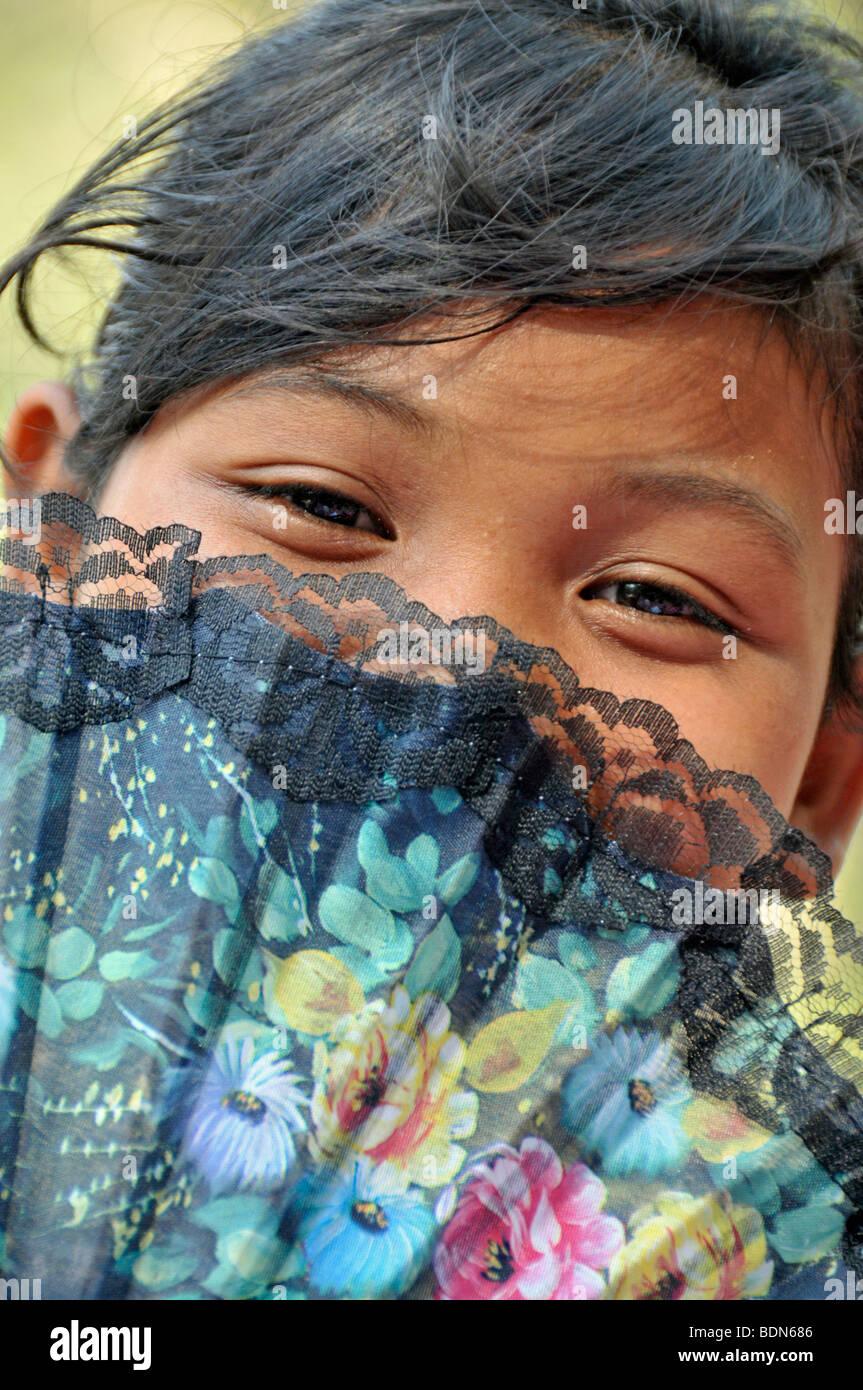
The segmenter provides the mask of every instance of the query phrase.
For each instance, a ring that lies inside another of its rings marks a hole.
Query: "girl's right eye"
[[[243,488],[257,496],[273,500],[286,499],[292,506],[317,520],[348,529],[370,532],[388,540],[394,539],[392,531],[378,515],[355,499],[334,491],[309,484],[293,484],[278,486],[250,486]]]

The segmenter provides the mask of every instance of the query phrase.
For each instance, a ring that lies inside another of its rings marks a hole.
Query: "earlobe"
[[[18,399],[9,417],[3,439],[3,456],[6,464],[4,481],[7,493],[20,489],[24,481],[37,492],[60,491],[78,492],[81,485],[70,477],[64,461],[66,446],[78,431],[81,419],[72,390],[62,382],[42,382],[29,387]]]
[[[838,874],[863,808],[863,728],[855,727],[854,717],[833,713],[823,722],[811,751],[790,817],[791,823],[806,832],[831,858],[834,876]]]

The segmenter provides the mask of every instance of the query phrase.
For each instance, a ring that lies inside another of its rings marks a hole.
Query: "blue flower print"
[[[410,1286],[427,1260],[436,1231],[435,1219],[418,1190],[404,1187],[392,1179],[385,1165],[374,1166],[365,1158],[337,1175],[327,1186],[320,1179],[303,1185],[312,1209],[303,1217],[298,1231],[309,1263],[309,1283],[324,1295],[349,1296],[353,1299],[394,1297]]]
[[[206,1178],[213,1194],[243,1189],[269,1191],[282,1183],[296,1159],[294,1134],[307,1128],[299,1107],[308,1103],[285,1056],[271,1051],[255,1059],[254,1039],[247,1036],[240,1041],[230,1037],[215,1050],[184,1133],[184,1150]]]
[[[599,1036],[592,1044],[590,1056],[573,1068],[564,1080],[562,1091],[562,1123],[589,1149],[599,1153],[605,1175],[619,1177],[637,1173],[649,1178],[681,1165],[691,1145],[681,1123],[682,1113],[692,1097],[691,1087],[673,1056],[671,1045],[655,1033],[644,1035],[620,1027],[610,1036]]]

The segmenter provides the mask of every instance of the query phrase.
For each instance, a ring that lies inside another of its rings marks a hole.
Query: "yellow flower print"
[[[752,1208],[734,1204],[726,1193],[716,1193],[697,1198],[682,1192],[667,1191],[658,1195],[653,1204],[638,1210],[628,1222],[631,1238],[609,1267],[608,1297],[617,1300],[694,1300],[707,1301],[738,1300],[765,1296],[772,1280],[773,1263],[766,1259],[767,1250],[761,1215]]]
[[[313,1148],[321,1159],[341,1158],[347,1150],[365,1154],[377,1163],[389,1162],[406,1181],[433,1188],[448,1183],[463,1163],[466,1152],[455,1141],[472,1135],[476,1125],[478,1101],[474,1092],[459,1089],[458,1082],[465,1063],[465,1047],[460,1037],[449,1031],[450,1011],[435,995],[425,993],[412,1002],[402,986],[395,987],[388,1007],[377,1001],[358,1014],[339,1021],[328,1045],[322,1042],[315,1047],[312,1116],[315,1132]]]

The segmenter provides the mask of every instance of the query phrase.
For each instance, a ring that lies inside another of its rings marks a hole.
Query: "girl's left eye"
[[[595,585],[584,591],[581,596],[588,600],[600,599],[655,616],[687,619],[724,633],[732,632],[732,627],[681,590],[644,581],[627,580]]]

